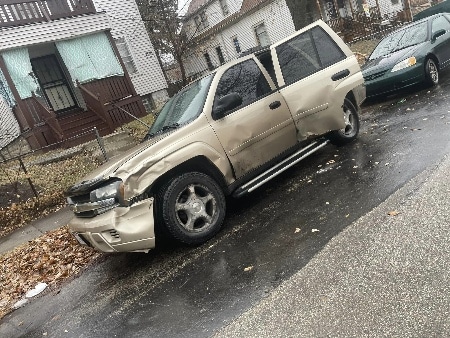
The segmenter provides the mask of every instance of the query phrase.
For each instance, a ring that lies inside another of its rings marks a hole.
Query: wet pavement
[[[436,165],[450,150],[450,78],[448,74],[439,87],[400,95],[383,102],[373,102],[363,109],[361,134],[357,141],[345,147],[328,146],[249,195],[239,200],[229,200],[227,217],[222,231],[216,238],[198,248],[176,247],[159,248],[147,254],[122,254],[105,256],[103,261],[57,291],[51,290],[28,305],[5,317],[0,323],[0,336],[57,337],[103,337],[107,336],[148,337],[208,337],[271,294],[274,289],[299,271],[335,237],[356,220],[365,215],[420,173]]]

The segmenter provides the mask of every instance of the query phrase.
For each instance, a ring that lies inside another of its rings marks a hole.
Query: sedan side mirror
[[[243,100],[241,96],[237,93],[233,92],[226,95],[222,97],[216,102],[215,103],[212,111],[212,115],[215,120],[219,119],[225,116],[227,112],[234,109],[238,107],[242,104]]]
[[[432,39],[433,43],[437,38],[445,34],[446,32],[446,30],[442,29],[437,31],[433,34]]]

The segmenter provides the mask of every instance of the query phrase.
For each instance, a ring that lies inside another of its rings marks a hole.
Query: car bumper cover
[[[69,227],[73,234],[81,244],[91,246],[100,251],[107,252],[145,252],[155,247],[154,223],[153,210],[153,197],[145,200],[138,202],[129,207],[117,207],[107,212],[92,218],[83,218],[75,217],[69,223]]]
[[[422,65],[419,65],[402,70],[393,73],[389,71],[381,77],[374,80],[365,82],[366,86],[367,96],[368,97],[384,94],[398,90],[418,83],[424,81],[424,74]]]

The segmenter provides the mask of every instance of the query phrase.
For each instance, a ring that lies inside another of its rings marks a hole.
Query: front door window
[[[44,93],[46,99],[51,108],[56,112],[62,112],[70,109],[76,107],[74,96],[68,84],[68,82],[59,64],[55,55],[50,55],[37,58],[31,60],[33,71]]]

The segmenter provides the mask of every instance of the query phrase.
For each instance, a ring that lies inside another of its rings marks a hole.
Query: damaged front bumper
[[[149,197],[148,199],[138,202],[128,207],[117,207],[104,213],[91,218],[85,218],[75,217],[69,223],[69,227],[74,235],[81,244],[90,246],[100,251],[107,252],[146,252],[155,247],[153,207],[154,199]]]

